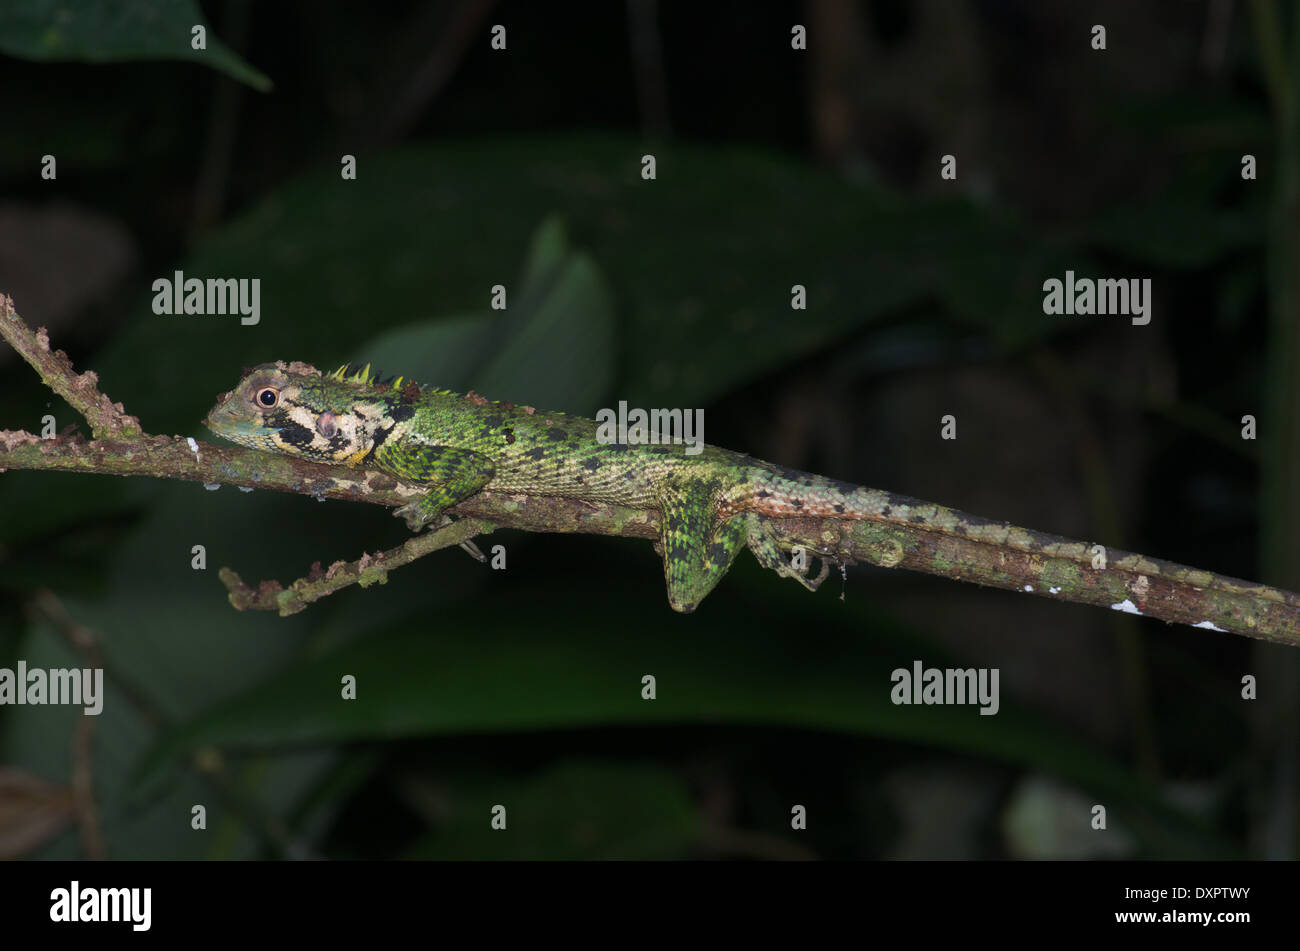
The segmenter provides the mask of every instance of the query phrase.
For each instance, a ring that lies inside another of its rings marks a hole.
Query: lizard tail
[[[891,492],[860,486],[777,466],[751,468],[750,478],[732,489],[722,501],[723,514],[746,511],[774,518],[817,517],[861,519],[921,528],[942,534],[1010,547],[1029,552],[1042,552],[1077,558],[1086,557],[1088,545]]]
[[[859,519],[887,520],[896,510],[906,518],[908,509],[918,506],[934,507],[909,498],[788,468],[764,465],[750,469],[750,478],[732,491],[723,503],[732,511],[751,511],[764,516],[783,518],[794,517],[833,517]]]

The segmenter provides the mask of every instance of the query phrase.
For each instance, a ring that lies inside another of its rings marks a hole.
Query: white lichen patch
[[[1142,613],[1131,600],[1126,599],[1118,603],[1110,605],[1111,609],[1138,615]]]
[[[1062,589],[1056,586],[1049,586],[1049,594],[1058,594]]]
[[[238,488],[240,492],[250,493],[255,490],[252,487],[240,486]]]
[[[1033,593],[1034,589],[1032,585],[1027,584],[1023,586],[1023,591]]]
[[[206,490],[210,491],[214,491],[218,490],[221,486],[221,484],[209,484],[205,483],[203,486]]]
[[[187,437],[186,441],[189,448],[196,458],[196,461],[201,461],[201,459],[198,445],[196,441],[193,437]]]
[[[1211,630],[1218,632],[1227,633],[1227,631],[1208,620],[1204,620],[1190,626],[1197,628],[1201,628]]]

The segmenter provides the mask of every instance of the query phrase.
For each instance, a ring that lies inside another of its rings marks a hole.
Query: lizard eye
[[[317,420],[317,427],[322,436],[328,439],[332,439],[337,434],[337,427],[336,418],[334,414],[327,412],[320,415]]]
[[[279,397],[279,391],[273,387],[268,386],[260,389],[255,394],[254,399],[258,406],[265,409],[273,408],[277,405]]]

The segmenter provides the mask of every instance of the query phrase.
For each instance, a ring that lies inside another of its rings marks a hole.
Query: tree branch
[[[51,351],[45,327],[33,334],[13,309],[12,299],[0,293],[0,335],[36,370],[42,381],[86,419],[95,437],[136,436],[142,433],[138,419],[126,415],[121,404],[114,404],[95,387],[99,377],[91,371],[77,376],[64,351]]]
[[[928,524],[834,518],[776,518],[767,521],[785,548],[802,550],[841,564],[867,563],[908,569],[1059,600],[1089,604],[1300,647],[1300,595],[1148,557],[1005,525],[1001,542],[943,532]],[[166,478],[258,488],[396,507],[422,494],[423,488],[377,472],[317,464],[287,456],[201,443],[189,438],[147,435],[122,408],[97,391],[93,374],[76,375],[65,355],[50,351],[43,329],[33,334],[14,312],[9,299],[0,294],[0,330],[52,388],[80,410],[100,438],[88,441],[74,434],[42,439],[28,432],[0,431],[0,468],[52,470]],[[389,571],[438,550],[505,526],[527,531],[589,534],[659,539],[659,517],[655,511],[571,499],[482,491],[448,510],[456,520],[391,550],[313,572],[285,588],[270,580],[250,589],[231,569],[219,572],[235,607],[292,613],[348,585],[382,583]],[[958,525],[987,526],[987,520],[959,514]],[[927,504],[900,499],[900,503],[922,507]]]
[[[476,535],[489,533],[497,527],[486,521],[468,519],[453,522],[443,527],[409,539],[401,546],[373,556],[367,554],[353,563],[337,562],[324,571],[316,561],[309,575],[296,581],[287,590],[274,580],[260,582],[257,589],[250,588],[232,569],[220,568],[219,576],[229,591],[231,604],[241,610],[277,610],[283,617],[305,609],[310,603],[353,584],[363,587],[386,583],[388,572],[436,550],[467,542]]]

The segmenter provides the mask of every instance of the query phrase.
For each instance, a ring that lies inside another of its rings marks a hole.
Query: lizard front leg
[[[476,493],[492,479],[495,473],[492,461],[485,455],[468,449],[420,444],[409,441],[384,442],[375,452],[374,461],[377,468],[397,477],[428,485],[428,491],[419,498],[395,510],[393,514],[404,519],[411,531],[417,531],[436,519],[446,508]]]

